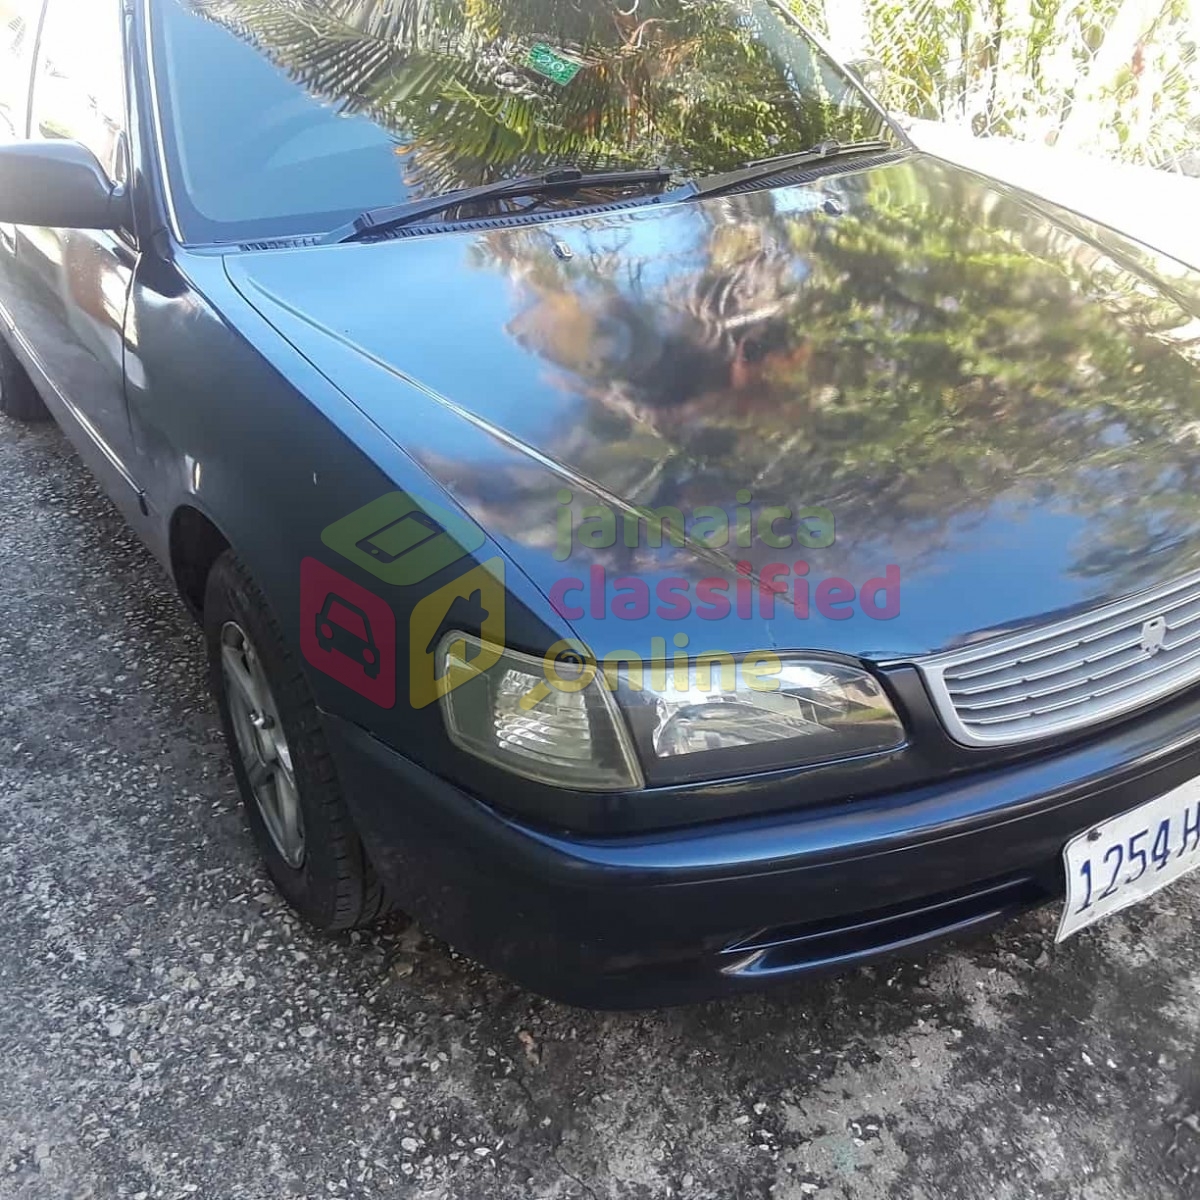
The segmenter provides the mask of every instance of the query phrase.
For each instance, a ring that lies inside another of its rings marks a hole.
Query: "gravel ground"
[[[271,890],[253,854],[202,679],[201,639],[164,580],[53,428],[24,428],[0,419],[0,1197],[330,1197],[610,1197],[1115,1198],[1200,1195],[1200,943],[1194,931],[1200,887],[1189,881],[1055,950],[1052,913],[1038,913],[968,946],[734,1002],[623,1016],[588,1014],[543,1001],[470,964],[397,918],[373,936],[318,938],[294,921]]]

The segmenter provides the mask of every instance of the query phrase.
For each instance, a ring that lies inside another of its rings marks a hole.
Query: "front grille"
[[[1200,680],[1200,575],[1195,575],[1069,620],[918,662],[942,719],[953,739],[972,747],[1018,743],[1091,726],[1179,691]]]

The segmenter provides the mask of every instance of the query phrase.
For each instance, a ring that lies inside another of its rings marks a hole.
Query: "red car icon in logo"
[[[315,559],[305,558],[301,566],[301,648],[307,663],[383,708],[394,707],[396,690],[395,617],[391,607],[381,598]]]
[[[325,651],[333,650],[361,663],[368,677],[376,679],[380,670],[379,651],[373,636],[369,619],[363,610],[331,592],[316,620],[316,633],[318,645]]]

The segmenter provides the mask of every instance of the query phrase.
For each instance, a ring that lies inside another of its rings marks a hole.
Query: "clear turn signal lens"
[[[589,791],[618,791],[642,788],[643,778],[628,732],[612,695],[602,689],[594,672],[560,662],[556,671],[563,685],[552,688],[546,683],[544,660],[501,648],[494,666],[480,672],[471,664],[480,657],[483,642],[467,634],[449,633],[437,650],[439,678],[450,672],[464,680],[440,699],[450,739],[463,750],[523,777],[557,786]]]

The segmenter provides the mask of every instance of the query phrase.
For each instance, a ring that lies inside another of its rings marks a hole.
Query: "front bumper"
[[[349,722],[328,715],[327,727],[349,803],[371,857],[399,906],[455,948],[539,993],[568,1003],[601,1008],[646,1007],[706,998],[820,970],[841,968],[985,925],[1062,893],[1061,848],[1072,835],[1200,775],[1200,697],[1193,694],[1058,753],[868,799],[634,836],[591,838],[555,833],[518,822],[429,773]]]

